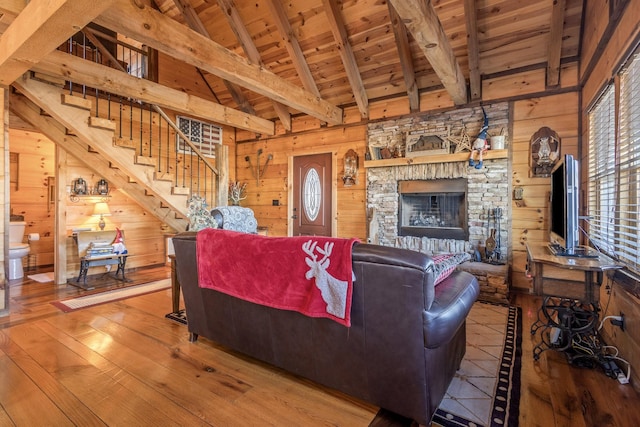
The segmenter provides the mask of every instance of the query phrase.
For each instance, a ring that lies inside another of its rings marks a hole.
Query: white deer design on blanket
[[[315,278],[315,285],[320,290],[322,298],[327,304],[326,312],[344,320],[346,313],[348,282],[331,276],[327,271],[330,264],[330,256],[333,249],[333,243],[327,242],[323,248],[317,247],[318,241],[310,240],[302,244],[302,249],[309,257],[305,258],[305,262],[309,266],[309,270],[305,274],[306,279]],[[321,254],[321,259],[318,259]]]

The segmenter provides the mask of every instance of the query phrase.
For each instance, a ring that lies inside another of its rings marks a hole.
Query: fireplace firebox
[[[399,236],[412,236],[444,239],[467,240],[469,236],[467,224],[467,208],[466,204],[467,180],[460,177],[460,179],[447,179],[404,181],[399,181],[399,193],[398,232]]]

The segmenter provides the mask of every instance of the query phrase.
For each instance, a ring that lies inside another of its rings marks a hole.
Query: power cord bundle
[[[628,384],[630,379],[631,371],[631,367],[630,363],[626,360],[618,356],[618,349],[613,346],[603,346],[603,351],[611,350],[615,352],[612,354],[604,354],[602,357],[604,361],[601,362],[606,374],[612,378],[616,378],[622,384]],[[623,362],[627,368],[626,376],[622,371],[616,362],[617,361]]]
[[[628,361],[620,357],[617,347],[605,345],[600,346],[597,336],[604,325],[605,321],[610,320],[612,324],[619,327],[624,331],[624,317],[622,315],[606,315],[601,321],[598,327],[596,336],[586,340],[579,333],[572,341],[573,347],[577,354],[574,358],[587,357],[592,359],[597,357],[607,376],[618,379],[621,384],[628,384],[631,373],[631,366]],[[608,297],[606,305],[603,311],[603,315],[607,313],[611,298],[612,280],[608,276],[608,281],[605,287]],[[584,234],[587,239],[599,253],[603,253],[599,244],[591,238],[587,232],[579,225],[579,231]],[[621,362],[625,364],[627,369],[626,376],[622,371],[616,362]],[[616,261],[620,261],[618,255],[612,250],[609,256]],[[588,224],[590,217],[579,217]]]
[[[630,379],[631,371],[631,366],[628,361],[620,357],[617,347],[605,345],[602,348],[602,354],[600,357],[601,361],[600,362],[607,376],[616,379],[622,384],[628,384]],[[603,326],[606,321],[610,320],[612,324],[618,326],[624,331],[624,317],[621,315],[606,315],[601,321],[597,329],[598,335]],[[606,287],[608,296],[606,305],[603,314],[607,313],[611,297],[611,280],[609,277]],[[626,376],[616,362],[617,361],[624,363],[627,369]],[[607,353],[611,351],[611,354]]]

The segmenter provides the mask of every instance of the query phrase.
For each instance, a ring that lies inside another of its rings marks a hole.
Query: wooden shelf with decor
[[[378,160],[369,160],[364,162],[364,168],[412,165],[434,163],[461,162],[468,161],[470,152],[459,152],[461,153],[428,155],[413,157],[394,158]],[[508,149],[503,149],[501,150],[488,150],[483,156],[483,160],[487,160],[508,158]]]

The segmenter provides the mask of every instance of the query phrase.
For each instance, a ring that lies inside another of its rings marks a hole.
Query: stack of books
[[[104,242],[96,241],[90,243],[86,254],[87,257],[93,257],[98,256],[109,255],[113,253],[113,246],[108,242]]]

